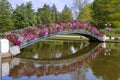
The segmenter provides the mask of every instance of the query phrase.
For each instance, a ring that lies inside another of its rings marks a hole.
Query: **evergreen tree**
[[[25,3],[27,4],[22,4],[19,6],[17,6],[17,7],[14,11],[13,15],[14,19],[14,25],[16,28],[17,29],[26,28],[24,27],[32,26],[37,23],[36,16],[33,9],[32,8],[32,3],[30,2]]]
[[[54,22],[58,20],[59,12],[58,12],[56,7],[54,3],[53,6],[51,8],[51,18],[52,22]]]
[[[63,10],[60,14],[60,20],[72,20],[73,19],[72,14],[72,12],[69,7],[66,6],[68,5],[65,5]]]
[[[14,27],[13,28],[12,14],[12,8],[10,4],[7,0],[1,0],[0,3],[0,33],[5,32],[6,32],[13,29]]]
[[[49,6],[45,4],[44,4],[43,8],[39,8],[37,12],[37,15],[40,15],[38,16],[42,19],[40,19],[43,24],[49,23],[53,22],[51,20],[51,11]]]
[[[37,24],[42,24],[41,17],[40,13],[38,12],[36,12],[36,14]]]

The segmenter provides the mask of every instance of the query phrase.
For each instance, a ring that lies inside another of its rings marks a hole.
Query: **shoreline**
[[[87,41],[89,40],[83,36],[73,35],[58,35],[60,36],[55,36],[49,39],[52,40],[64,40],[77,41],[84,41],[82,42]],[[112,39],[108,39],[104,42],[107,43],[120,43],[120,36],[117,41],[116,38]],[[1,55],[2,60],[3,59],[7,58],[12,57],[12,55],[9,51],[8,53],[2,54],[0,52]],[[10,47],[13,47],[15,46],[11,46],[11,45],[10,43]]]

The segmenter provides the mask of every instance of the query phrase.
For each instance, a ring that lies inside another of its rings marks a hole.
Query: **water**
[[[2,62],[2,80],[120,80],[120,44],[118,43],[92,43],[77,41],[42,41],[40,42],[21,50],[21,54],[18,55],[12,58],[3,59]]]

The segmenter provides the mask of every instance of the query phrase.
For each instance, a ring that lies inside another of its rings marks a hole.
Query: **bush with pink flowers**
[[[39,24],[37,25],[33,28],[27,28],[19,30],[14,30],[10,32],[12,33],[8,34],[7,35],[7,39],[8,39],[16,45],[20,46],[25,43],[29,41],[34,40],[41,37],[45,37],[49,35],[58,33],[59,32],[64,31],[68,30],[66,31],[73,30],[84,29],[88,31],[97,36],[102,37],[103,35],[104,34],[95,27],[86,22],[82,22],[74,20],[69,21],[61,20],[63,21],[58,21],[54,23],[50,24],[42,25],[44,24]]]

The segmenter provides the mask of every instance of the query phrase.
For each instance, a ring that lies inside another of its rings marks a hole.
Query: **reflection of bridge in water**
[[[66,73],[71,72],[73,72],[79,69],[83,66],[87,65],[89,63],[99,55],[99,54],[104,52],[104,48],[102,44],[103,43],[99,44],[93,44],[95,45],[92,47],[89,45],[94,45],[92,44],[87,45],[90,46],[89,48],[85,47],[81,50],[83,50],[84,48],[85,52],[84,54],[80,54],[79,57],[77,53],[75,53],[72,57],[64,59],[62,58],[51,60],[50,59],[46,60],[29,59],[18,58],[16,57],[11,60],[10,64],[14,65],[15,66],[11,68],[10,72],[10,76],[14,77],[18,78],[16,77],[26,76],[30,76],[35,75],[39,77],[45,75],[50,75],[52,74],[57,75]],[[78,53],[80,53],[79,50]]]
[[[69,56],[65,56],[58,58],[59,57],[55,58],[52,58],[48,59],[50,58],[42,59],[33,59],[27,58],[29,59],[21,58],[20,62],[24,63],[28,62],[26,63],[41,63],[41,65],[47,65],[45,64],[50,65],[68,65],[75,62],[82,60],[83,60],[87,57],[94,54],[95,51],[100,48],[101,50],[102,46],[100,43],[99,46],[96,42],[96,44],[91,43],[86,46],[82,48],[82,50],[76,52],[76,53],[68,55]],[[90,47],[87,47],[88,46]],[[19,55],[18,56],[19,58]]]
[[[43,41],[35,44],[31,46],[25,48],[21,50],[21,53],[16,56],[16,57],[24,59],[24,58],[27,59],[25,58],[29,59],[42,60],[50,60],[48,61],[55,60],[62,60],[77,56],[81,55],[79,54],[84,54],[83,48],[84,49],[90,44],[87,42],[82,42],[82,43],[78,41],[65,41],[67,40],[63,41],[59,41],[55,40],[56,41],[50,40],[51,41],[47,40],[49,41]]]

